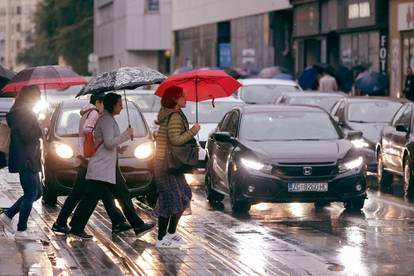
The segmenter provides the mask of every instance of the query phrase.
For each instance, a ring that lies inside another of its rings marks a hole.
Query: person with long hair
[[[166,157],[169,144],[177,146],[185,144],[196,136],[200,129],[200,125],[197,122],[190,130],[188,121],[182,110],[186,105],[186,99],[182,88],[176,86],[172,86],[166,90],[161,100],[161,108],[158,115],[158,119],[159,129],[156,135],[155,174],[155,179],[157,187],[159,193],[159,197],[155,212],[158,217],[158,235],[156,247],[165,248],[178,247],[182,242],[181,238],[176,232],[177,226],[182,215],[185,209],[189,207],[192,195],[191,189],[187,182],[183,173],[177,172],[173,173],[169,171]]]
[[[9,152],[9,162],[8,166],[11,173],[18,173],[20,178],[20,183],[23,190],[23,194],[10,208],[0,215],[0,222],[8,232],[15,233],[15,240],[37,239],[36,237],[28,235],[27,226],[28,221],[32,208],[33,202],[39,199],[42,194],[42,187],[39,174],[41,170],[41,158],[40,139],[42,136],[42,131],[35,114],[32,109],[42,96],[38,86],[27,86],[21,91],[16,99],[14,104],[6,116],[7,123],[11,130]],[[17,227],[17,232],[15,232],[12,223],[12,218],[19,213],[19,219]]]

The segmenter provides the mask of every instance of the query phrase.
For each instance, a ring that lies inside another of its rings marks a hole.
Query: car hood
[[[275,163],[281,162],[302,163],[335,162],[343,158],[352,148],[352,144],[346,140],[334,140],[330,141],[267,141],[259,142],[243,141],[242,144],[258,155],[258,157],[268,162]]]
[[[389,124],[385,123],[349,123],[349,125],[352,129],[356,131],[360,131],[363,133],[363,137],[367,139],[371,142],[373,143],[377,143],[379,141],[381,133],[381,130]]]

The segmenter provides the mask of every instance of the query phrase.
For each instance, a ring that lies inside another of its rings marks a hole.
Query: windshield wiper
[[[370,123],[372,122],[362,121],[350,121],[348,122],[357,123]]]

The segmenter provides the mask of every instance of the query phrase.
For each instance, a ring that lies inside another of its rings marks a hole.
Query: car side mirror
[[[217,132],[213,134],[214,139],[219,142],[228,143],[233,143],[234,139],[230,133],[228,132]]]
[[[404,132],[408,133],[409,132],[408,129],[403,125],[399,124],[395,126],[396,131],[399,132]]]
[[[347,139],[349,140],[353,140],[362,139],[363,137],[363,133],[359,131],[349,131],[346,136]]]

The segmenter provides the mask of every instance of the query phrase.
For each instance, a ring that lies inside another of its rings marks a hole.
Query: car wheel
[[[210,173],[208,169],[207,170],[205,176],[205,188],[207,199],[210,203],[215,203],[223,201],[224,197],[224,195],[213,190],[212,185],[212,178]]]
[[[49,206],[55,206],[57,203],[57,197],[56,193],[53,192],[53,190],[47,188],[47,186],[45,186],[43,190],[43,194],[42,203]]]
[[[318,201],[314,202],[314,205],[316,209],[322,208],[330,205],[330,202],[324,201]]]
[[[349,200],[345,202],[344,201],[344,206],[347,211],[359,211],[363,208],[365,201],[365,196],[364,196],[362,197],[361,197]]]
[[[406,157],[404,160],[404,166],[403,185],[403,190],[405,195],[407,196],[411,196],[412,192],[411,194],[413,184],[412,184],[414,179],[412,170],[411,165],[411,161],[409,157]]]
[[[386,188],[390,187],[392,185],[393,181],[393,175],[390,173],[384,170],[384,164],[382,158],[382,154],[379,152],[377,155],[377,180],[379,187]]]
[[[251,203],[248,201],[244,200],[240,200],[236,198],[236,188],[234,184],[233,182],[233,184],[230,191],[230,200],[232,211],[235,213],[239,213],[243,214],[244,213],[248,213],[251,207]]]

